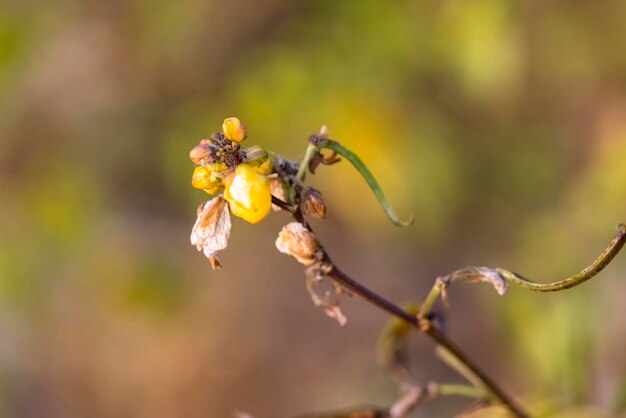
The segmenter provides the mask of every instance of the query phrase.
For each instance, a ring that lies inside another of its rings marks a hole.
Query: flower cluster
[[[195,165],[191,183],[196,188],[202,190],[215,197],[198,207],[198,217],[191,234],[191,242],[208,257],[213,268],[222,268],[216,253],[226,247],[231,228],[230,213],[252,224],[258,223],[266,217],[272,209],[281,210],[278,206],[272,205],[272,195],[282,202],[283,207],[289,207],[304,215],[311,215],[320,219],[325,217],[326,211],[320,192],[302,182],[307,167],[312,173],[313,167],[324,161],[318,159],[305,164],[297,164],[280,156],[265,151],[257,146],[242,148],[241,143],[247,138],[247,130],[238,118],[232,117],[226,119],[222,126],[222,132],[212,134],[208,139],[203,139],[190,152],[189,157]]]
[[[192,186],[213,195],[223,192],[233,214],[251,223],[257,223],[268,215],[271,205],[271,200],[269,180],[267,176],[271,171],[271,162],[266,152],[258,147],[241,148],[240,144],[247,136],[246,127],[235,117],[224,120],[222,133],[213,134],[209,139],[204,139],[190,151],[190,158],[196,165],[192,178]]]
[[[214,133],[207,139],[203,139],[190,152],[189,156],[195,166],[191,182],[193,186],[213,196],[209,201],[200,205],[197,212],[197,219],[191,233],[191,243],[208,258],[213,268],[219,270],[222,266],[217,256],[218,252],[226,248],[231,229],[230,213],[254,225],[264,219],[272,209],[288,211],[295,220],[282,229],[275,244],[279,251],[293,257],[306,267],[306,285],[314,304],[323,308],[327,315],[337,320],[340,325],[346,324],[346,318],[341,311],[337,295],[351,292],[334,282],[330,283],[326,280],[333,269],[325,252],[312,230],[307,217],[322,219],[326,217],[326,207],[319,191],[304,182],[308,174],[314,174],[320,165],[332,165],[344,158],[360,173],[393,223],[399,226],[411,225],[412,218],[407,221],[399,219],[371,172],[356,154],[331,138],[328,130],[324,125],[320,131],[309,136],[307,147],[302,162],[295,162],[255,146],[242,148],[241,143],[247,138],[247,130],[238,118],[232,117],[223,121],[222,132]]]
[[[237,118],[231,117],[224,121],[221,133],[215,133],[208,139],[202,139],[199,144],[190,151],[190,159],[195,165],[192,180],[192,186],[216,197],[198,207],[198,218],[191,233],[191,242],[208,257],[213,268],[220,268],[221,264],[217,258],[217,252],[226,247],[231,226],[230,213],[251,223],[258,223],[268,215],[272,206],[269,177],[272,172],[272,163],[267,152],[258,147],[242,148],[240,144],[247,136],[246,128]]]

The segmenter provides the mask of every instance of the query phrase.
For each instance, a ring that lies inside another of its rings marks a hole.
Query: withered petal
[[[226,248],[231,229],[230,213],[228,205],[225,199],[220,195],[207,202],[202,206],[198,208],[198,216],[191,233],[190,240],[192,245],[196,246],[199,251],[203,251],[205,255],[210,261],[213,269],[217,269],[221,268],[221,264],[216,256],[217,252]]]

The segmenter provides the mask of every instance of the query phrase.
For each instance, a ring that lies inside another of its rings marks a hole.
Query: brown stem
[[[320,262],[329,267],[327,275],[341,285],[353,293],[358,295],[379,308],[405,321],[415,327],[421,332],[427,335],[465,365],[488,390],[493,394],[494,398],[500,401],[516,418],[529,418],[528,414],[511,398],[454,343],[430,323],[428,319],[418,319],[418,317],[407,312],[397,305],[389,301],[361,284],[339,269],[323,249]],[[292,214],[295,219],[310,230],[311,228],[298,208],[294,208],[272,195],[272,202]]]
[[[446,349],[461,361],[468,369],[472,371],[485,387],[489,389],[493,394],[495,398],[508,408],[513,415],[519,418],[529,418],[528,413],[521,409],[511,397],[510,397],[484,372],[452,341],[445,335],[436,328],[432,326],[429,320],[419,320],[416,316],[412,315],[393,303],[385,299],[359,283],[340,270],[326,254],[326,261],[332,268],[327,275],[352,292],[362,297],[371,303],[390,314],[402,319],[433,339],[438,344]]]

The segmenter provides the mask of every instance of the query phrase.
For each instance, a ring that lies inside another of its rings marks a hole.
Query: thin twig
[[[492,393],[494,398],[501,402],[516,418],[526,418],[530,416],[510,397],[451,340],[431,323],[424,315],[415,316],[362,285],[338,268],[324,249],[320,261],[328,267],[327,275],[349,291],[360,296],[377,307],[407,322],[431,338],[452,358],[457,360],[463,366],[470,381],[478,382]],[[605,267],[621,249],[626,241],[626,227],[619,225],[620,230],[602,254],[588,267],[578,274],[567,279],[551,284],[536,284],[516,274],[506,270],[498,269],[498,273],[509,282],[535,290],[552,291],[561,290],[575,286],[593,277]],[[295,209],[276,198],[272,196],[272,200],[284,209],[292,213],[295,219],[311,229],[299,209]],[[439,295],[441,288],[436,283],[428,297],[426,311],[422,310],[421,314],[427,313]]]
[[[296,177],[299,180],[304,180],[305,175],[309,165],[309,162],[313,156],[319,149],[313,144],[309,143],[306,150],[305,155],[299,167]]]
[[[527,418],[530,416],[510,397],[484,372],[451,340],[432,325],[430,321],[425,319],[420,320],[415,316],[408,313],[398,306],[375,293],[362,285],[350,277],[338,268],[330,259],[326,254],[327,259],[325,261],[332,267],[328,275],[350,291],[362,297],[372,304],[389,313],[405,321],[415,327],[423,333],[427,335],[466,366],[476,377],[494,396],[494,397],[510,410],[513,415],[518,418]]]
[[[362,285],[342,271],[331,259],[325,250],[321,251],[320,262],[327,266],[327,275],[349,291],[360,296],[377,307],[403,320],[428,336],[447,351],[451,355],[455,357],[466,366],[467,370],[474,374],[477,380],[492,393],[494,397],[510,410],[513,415],[518,418],[529,418],[528,414],[518,405],[452,341],[448,337],[433,326],[430,320],[418,317],[407,312],[397,305],[391,302]],[[299,209],[295,209],[272,195],[272,201],[290,213],[298,221],[310,229],[310,227]]]
[[[479,389],[466,385],[444,384],[438,384],[431,382],[421,385],[415,385],[404,392],[404,394],[390,408],[384,408],[372,406],[357,406],[336,411],[331,411],[311,413],[300,415],[293,418],[399,418],[408,416],[414,409],[426,401],[441,396],[460,396],[478,399],[484,399],[484,392]]]
[[[433,286],[429,292],[426,298],[420,307],[419,316],[421,318],[426,318],[431,311],[433,306],[442,292],[442,284],[440,278],[437,278]]]
[[[501,268],[494,268],[469,266],[451,273],[445,276],[438,277],[420,308],[419,318],[425,318],[428,314],[440,295],[446,303],[446,287],[454,282],[463,281],[471,283],[480,282],[490,282],[501,296],[507,292],[507,285],[511,284],[539,292],[554,292],[568,289],[584,283],[592,278],[605,268],[626,244],[626,226],[619,224],[617,233],[601,254],[588,266],[578,273],[565,279],[550,283],[539,283],[532,281],[517,273]]]
[[[496,268],[495,270],[509,283],[532,290],[543,292],[551,292],[569,289],[585,282],[592,278],[605,268],[626,243],[626,227],[623,223],[617,226],[619,230],[607,247],[600,255],[597,259],[593,261],[590,265],[577,274],[562,280],[551,283],[536,283],[516,273],[503,269]]]
[[[473,371],[469,370],[466,364],[461,361],[454,355],[442,346],[438,346],[435,351],[435,355],[443,362],[463,377],[475,387],[484,390],[488,390],[484,385],[482,381],[477,378]],[[492,398],[492,396],[486,396],[486,398]]]
[[[282,200],[278,198],[273,195],[271,195],[272,204],[273,204],[290,213],[294,214],[296,210],[295,208]],[[301,218],[297,220],[301,221]]]

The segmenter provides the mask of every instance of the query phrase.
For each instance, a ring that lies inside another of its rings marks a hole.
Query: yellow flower
[[[236,169],[234,173],[225,180],[226,188],[224,194],[224,198],[228,201],[232,214],[241,218],[253,224],[257,223],[267,216],[270,211],[271,205],[270,183],[266,177],[256,172],[254,168],[247,164],[240,164]]]
[[[272,170],[272,162],[267,152],[261,148],[257,146],[253,146],[245,149],[245,160],[247,164],[254,168],[260,174],[267,175],[271,174]]]
[[[263,162],[254,168],[258,173],[263,175],[267,175],[271,174],[272,169],[272,165],[270,160],[268,159]]]
[[[206,191],[210,194],[214,194],[223,187],[223,178],[227,169],[226,165],[222,163],[217,163],[213,164],[209,164],[202,166],[196,166],[192,176],[192,186]]]
[[[247,136],[247,131],[245,127],[237,117],[231,117],[224,120],[222,128],[225,137],[231,141],[236,142],[240,142],[244,140]]]

